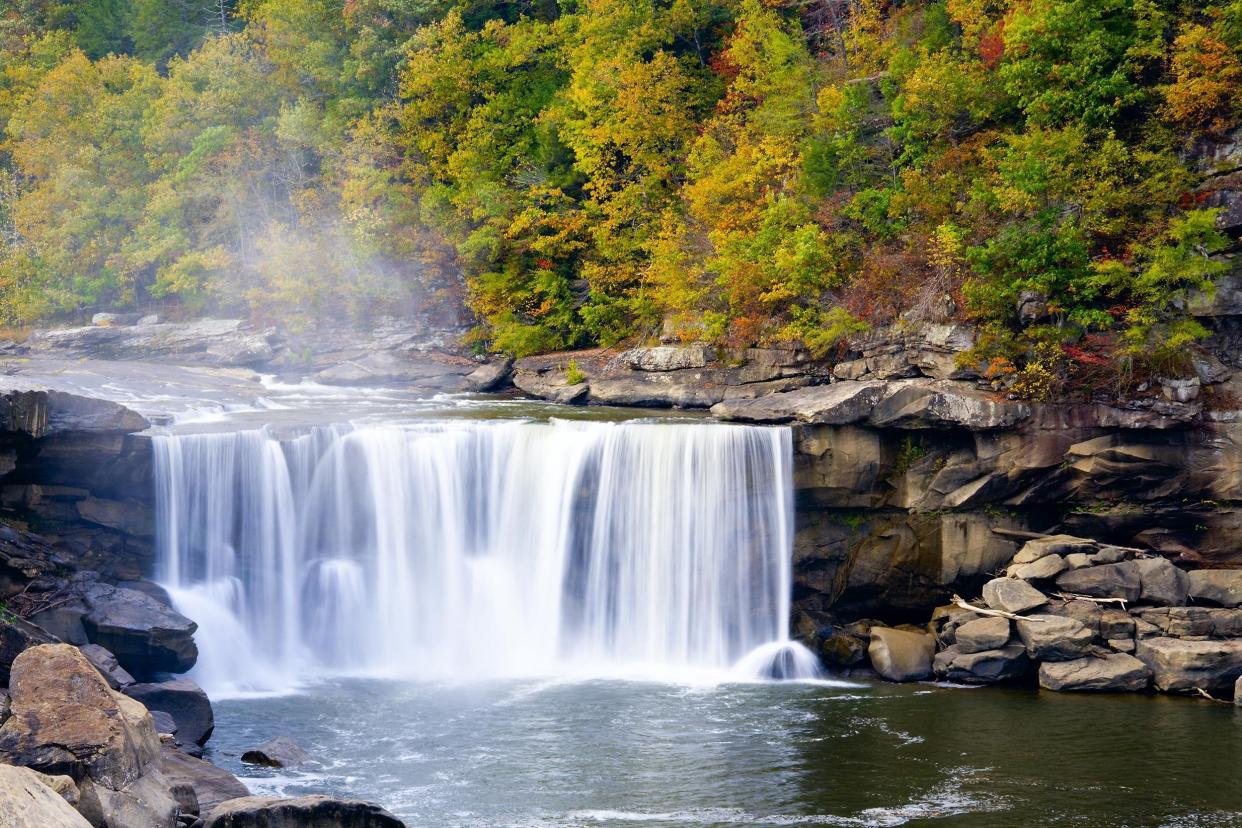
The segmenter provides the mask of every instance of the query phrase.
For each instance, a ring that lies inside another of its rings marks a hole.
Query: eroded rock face
[[[403,823],[378,806],[362,802],[319,796],[310,796],[292,799],[278,799],[259,797],[245,797],[224,802],[214,809],[207,819],[205,828],[405,828]]]

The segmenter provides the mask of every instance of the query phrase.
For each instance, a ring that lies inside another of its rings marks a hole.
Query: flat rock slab
[[[1141,578],[1140,571],[1136,563],[1132,561],[1088,567],[1063,573],[1055,579],[1057,586],[1068,592],[1100,598],[1119,598],[1129,602],[1137,601],[1141,594]]]
[[[1055,691],[1088,691],[1137,692],[1146,688],[1151,678],[1151,670],[1141,660],[1129,655],[1117,653],[1041,664],[1039,671],[1040,686]]]
[[[936,655],[934,662],[935,672],[950,681],[968,684],[990,684],[1018,679],[1026,674],[1030,664],[1024,645],[1013,643],[997,649],[964,654],[957,645],[947,648]]]
[[[1152,670],[1154,684],[1160,691],[1178,693],[1191,693],[1200,689],[1215,694],[1230,691],[1242,673],[1242,640],[1188,640],[1166,637],[1155,637],[1137,641],[1135,655]]]
[[[1035,614],[1016,622],[1017,630],[1030,658],[1042,661],[1064,661],[1076,659],[1086,655],[1095,634],[1079,621],[1065,616],[1050,614]]]
[[[1021,613],[1048,604],[1048,599],[1044,594],[1025,581],[1011,578],[998,578],[990,581],[983,587],[983,597],[990,608],[1012,613]]]
[[[955,635],[956,644],[964,654],[996,649],[1005,645],[1009,641],[1011,624],[1007,618],[985,617],[970,621],[956,628]]]

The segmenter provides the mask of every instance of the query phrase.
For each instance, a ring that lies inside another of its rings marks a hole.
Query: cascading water
[[[485,421],[458,420],[398,427],[322,428],[280,442],[265,431],[158,436],[155,443],[161,577],[185,612],[200,622],[198,679],[215,693],[284,688],[312,671],[426,677],[492,676],[729,668],[740,660],[752,673],[785,678],[814,674],[813,657],[787,641],[792,523],[790,434],[787,430],[709,424]]]

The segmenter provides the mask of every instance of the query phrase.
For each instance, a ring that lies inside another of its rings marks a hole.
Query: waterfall
[[[159,576],[185,611],[200,622],[198,681],[217,693],[278,688],[324,672],[409,677],[493,676],[728,668],[769,653],[783,676],[791,660],[787,652],[792,530],[791,439],[788,430],[715,424],[488,421],[448,420],[414,425],[317,428],[303,436],[280,441],[266,431],[155,436]]]

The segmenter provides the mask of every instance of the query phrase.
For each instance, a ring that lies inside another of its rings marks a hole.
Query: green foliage
[[[568,360],[565,372],[565,384],[571,386],[578,385],[584,382],[587,378],[586,374],[581,371],[575,360]]]
[[[1226,241],[1192,196],[1202,179],[1181,159],[1188,140],[1222,136],[1242,124],[1242,0],[1176,4],[1145,0],[921,0],[835,4],[838,25],[826,25],[822,4],[745,0],[128,0],[16,0],[0,13],[0,319],[11,324],[145,305],[245,313],[306,325],[318,318],[469,306],[477,321],[474,345],[519,354],[675,336],[739,347],[793,342],[820,356],[874,325],[970,317],[982,332],[970,363],[983,365],[1000,388],[1039,399],[1085,385],[1090,372],[1176,366],[1203,331],[1185,312],[1190,294],[1210,290]]]

